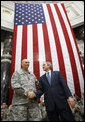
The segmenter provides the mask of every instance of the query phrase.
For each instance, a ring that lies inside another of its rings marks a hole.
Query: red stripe
[[[74,40],[74,41],[78,55],[80,63],[83,76],[84,79],[84,69],[83,68],[81,59],[78,48],[75,37],[73,31],[71,27],[71,25],[66,12],[65,9],[64,4],[61,4],[65,13],[66,16],[71,30]]]
[[[46,24],[42,24],[43,32],[44,41],[45,51],[46,57],[46,61],[48,61],[52,63],[52,59],[51,54],[50,46],[48,33]]]
[[[8,105],[10,105],[12,101],[13,93],[13,91],[11,85],[11,79],[13,72],[14,74],[15,68],[15,62],[16,50],[16,46],[17,32],[17,26],[14,27],[13,41],[12,46],[13,44],[12,49],[12,58],[11,62],[12,60],[11,65],[11,70],[10,81],[10,85],[9,94],[9,98]]]
[[[49,4],[47,4],[47,6],[49,14],[52,27],[55,40],[57,53],[58,53],[59,67],[60,70],[62,74],[66,81],[67,81],[65,68],[63,56],[60,42],[58,33],[55,22],[53,16],[51,9]]]
[[[23,25],[22,40],[22,49],[21,62],[23,59],[27,59],[27,25]]]
[[[33,71],[38,80],[39,80],[40,75],[39,64],[39,53],[38,42],[38,38],[37,25],[35,24],[31,27],[33,27],[33,70],[35,71]]]
[[[64,22],[61,14],[57,5],[55,3],[54,6],[57,14],[59,18],[59,20],[61,24],[62,29],[64,34],[64,36],[66,43],[67,47],[70,60],[72,71],[74,80],[75,92],[77,95],[81,95],[81,93],[79,81],[78,73],[75,60],[72,48],[69,36]]]

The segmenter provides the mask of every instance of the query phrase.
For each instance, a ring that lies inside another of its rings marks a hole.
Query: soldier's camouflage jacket
[[[15,105],[24,104],[28,103],[31,99],[30,100],[27,96],[27,94],[29,90],[36,91],[36,87],[38,84],[38,82],[34,74],[33,74],[28,71],[27,72],[21,69],[21,70],[15,72],[12,77],[11,82],[12,87],[14,92],[13,95],[12,105]]]

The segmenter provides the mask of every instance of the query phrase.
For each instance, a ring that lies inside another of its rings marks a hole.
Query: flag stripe
[[[69,58],[69,56],[66,43],[65,40],[65,39],[62,28],[60,22],[60,21],[57,14],[55,9],[53,4],[52,6],[51,4],[51,9],[53,14],[56,25],[56,27],[58,31],[59,38],[60,40],[59,39],[61,47],[63,55],[63,57],[65,65],[66,74],[67,78],[67,83],[69,87],[70,85],[70,89],[73,93],[74,91],[74,83],[70,81],[73,81],[73,78],[71,66]],[[62,63],[62,62],[61,61],[61,63]],[[63,68],[63,65],[62,66]]]
[[[61,47],[58,33],[55,22],[53,16],[50,5],[48,4],[47,3],[47,7],[49,14],[51,23],[54,35],[56,46],[57,51],[58,55],[59,65],[60,66],[60,70],[66,81],[67,81],[65,68],[63,56]],[[61,56],[60,54],[61,51]],[[61,61],[62,59],[62,63]]]
[[[59,71],[59,65],[58,58],[56,50],[56,46],[53,32],[52,27],[50,20],[50,19],[47,8],[45,4],[43,4],[43,8],[45,12],[45,15],[47,28],[49,39],[49,40],[51,51],[52,60],[53,68],[54,71],[57,70]]]
[[[33,72],[39,81],[40,72],[39,65],[39,53],[38,40],[38,35],[37,28],[37,24],[35,24],[31,27],[33,27],[32,31],[33,29],[33,69],[34,71]]]
[[[15,64],[16,52],[16,45],[17,33],[17,26],[14,27],[13,42],[12,45],[13,45],[12,48],[12,58],[11,69],[11,73],[12,75],[15,69]]]
[[[80,64],[81,58],[79,61],[79,57],[80,57],[77,51],[78,48],[77,45],[75,38],[73,36],[73,32],[71,28],[70,23],[67,22],[69,21],[67,17],[67,16],[63,7],[61,7],[61,5],[58,5],[60,11],[61,11],[63,19],[67,29],[69,36],[72,47],[74,53],[76,64],[79,77],[80,86],[81,90],[81,93],[84,89],[84,82],[82,70],[83,68],[81,70],[81,66],[83,65]],[[62,6],[63,6],[64,5],[62,5]]]
[[[46,61],[45,52],[44,40],[43,42],[44,38],[43,40],[43,33],[42,24],[38,24],[37,26],[38,30],[38,40],[39,54],[39,64],[40,72],[40,76],[42,76],[45,72],[44,73],[42,66],[44,61],[45,62]],[[38,59],[37,58],[37,60],[38,60]]]
[[[16,47],[16,52],[15,65],[15,71],[20,70],[21,66],[21,58],[22,44],[22,26],[18,26],[17,30],[17,34]],[[14,46],[15,46],[15,45],[14,44]]]
[[[30,26],[27,26],[27,58],[30,62],[29,69],[29,71],[33,73],[33,36],[32,25],[28,25]]]
[[[14,29],[13,37],[13,41],[12,46],[13,44],[12,49],[12,56],[11,65],[11,69],[10,82],[10,87],[9,91],[10,95],[9,93],[9,99],[8,104],[10,105],[12,101],[10,100],[12,100],[13,92],[11,85],[11,78],[14,72],[15,68],[15,59],[16,53],[15,55],[16,51],[16,45],[17,31],[17,26],[15,26]]]
[[[27,59],[27,25],[23,25],[22,40],[22,48],[21,61],[24,59]]]
[[[66,44],[68,51],[69,56],[68,56],[70,60],[69,63],[71,63],[72,73],[74,79],[75,93],[77,94],[81,94],[80,87],[78,74],[76,65],[74,56],[72,48],[68,34],[68,33],[65,26],[63,19],[59,10],[57,6],[58,5],[54,5],[59,18],[59,22],[60,21],[63,32]],[[65,45],[64,44],[64,46],[65,46]],[[64,57],[65,57],[65,56],[64,55]],[[67,63],[68,63],[68,62],[67,61]],[[72,84],[72,81],[71,82]]]
[[[44,42],[45,48],[46,60],[47,61],[51,62],[52,64],[52,60],[51,53],[50,46],[48,33],[46,24],[42,24],[43,30]]]
[[[72,30],[71,25],[69,21],[68,17],[66,13],[64,5],[62,4],[63,9],[65,14],[68,21],[68,23],[70,27],[71,32],[73,37],[76,48],[78,55],[81,67],[83,76],[84,78],[84,72],[81,59],[80,56],[77,44]]]

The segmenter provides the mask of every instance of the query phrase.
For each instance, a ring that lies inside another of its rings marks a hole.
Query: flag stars
[[[41,5],[37,4],[19,4],[15,6],[15,25],[22,25],[26,24],[24,25],[28,24],[32,24],[45,23],[44,13],[42,12],[44,12],[43,9],[42,5],[40,4]]]
[[[21,23],[24,24],[24,22]]]
[[[19,23],[14,23],[17,25]]]
[[[34,19],[31,20],[34,21]]]
[[[25,21],[28,22],[28,20]]]
[[[21,16],[18,17],[21,18]]]
[[[21,20],[18,21],[21,22]]]

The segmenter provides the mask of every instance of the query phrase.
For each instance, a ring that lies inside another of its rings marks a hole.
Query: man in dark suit
[[[50,62],[47,62],[43,64],[43,70],[47,72],[42,76],[40,77],[39,82],[39,87],[37,92],[30,91],[28,94],[28,97],[32,99],[33,98],[40,98],[41,95],[44,94],[44,101],[46,108],[47,113],[49,121],[58,121],[59,119],[59,115],[61,119],[61,120],[66,121],[74,121],[74,119],[71,111],[70,106],[73,108],[75,104],[73,99],[72,96],[72,95],[63,77],[59,71],[51,71],[52,66]]]

